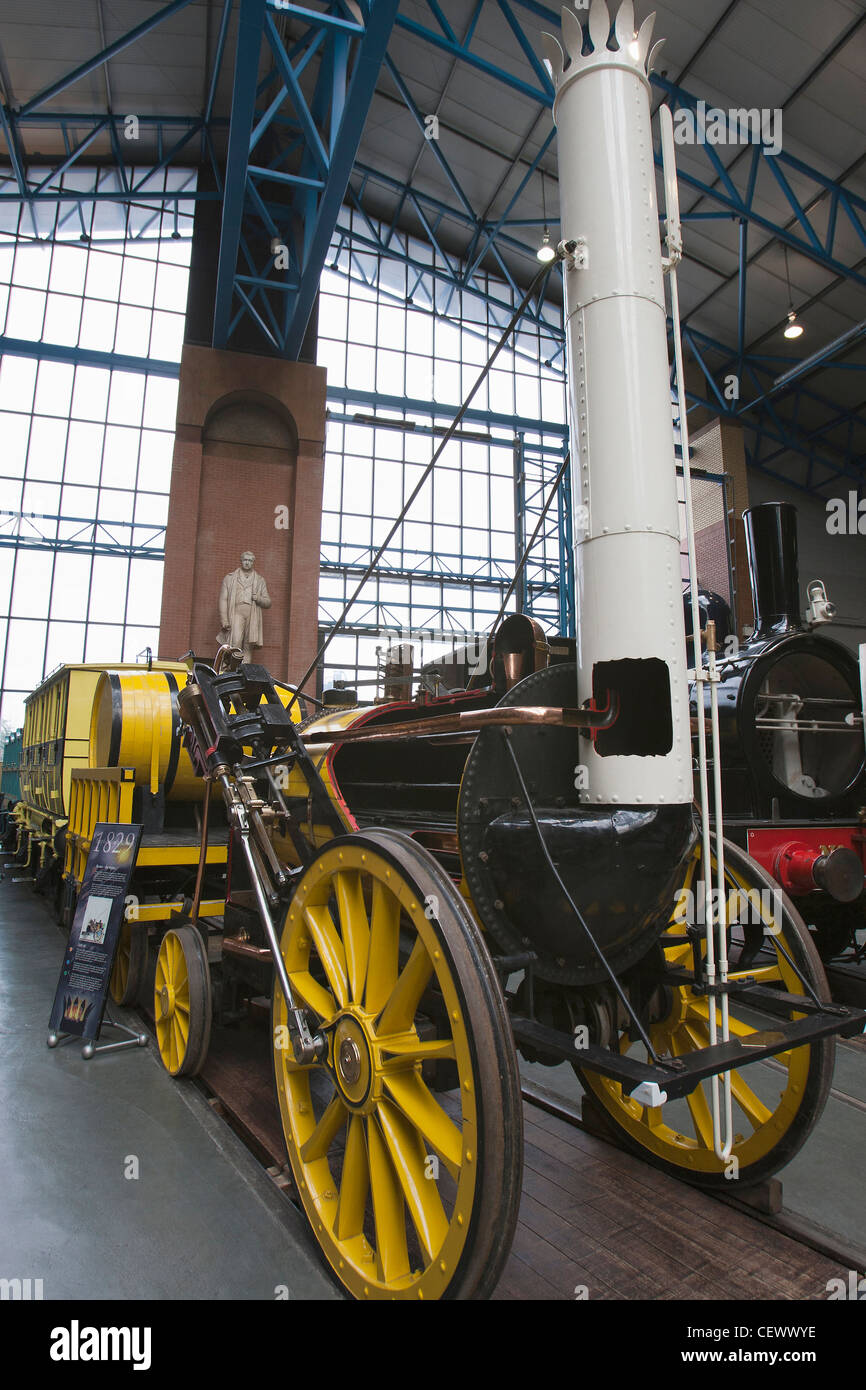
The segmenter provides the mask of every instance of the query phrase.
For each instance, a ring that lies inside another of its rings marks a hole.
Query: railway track
[[[207,1098],[213,1110],[231,1126],[262,1165],[273,1183],[287,1199],[297,1205],[292,1177],[286,1161],[283,1137],[273,1091],[266,1035],[258,1027],[215,1031],[211,1051],[201,1075],[194,1082]],[[694,1189],[656,1174],[647,1166],[647,1178],[682,1188],[682,1200],[687,1205],[694,1199],[724,1205],[740,1214],[739,1226],[758,1223],[845,1270],[866,1268],[866,1252],[844,1237],[792,1212],[769,1210],[782,1194],[776,1178],[742,1197],[699,1194]],[[608,1145],[613,1152],[627,1152],[587,1111],[557,1093],[523,1077],[522,1092],[528,1118],[533,1109],[544,1111],[571,1129]],[[862,1111],[866,1103],[834,1087],[833,1098]],[[530,1289],[523,1296],[528,1298],[545,1296]],[[639,1208],[635,1205],[635,1222],[641,1219]],[[780,1296],[800,1297],[799,1292]],[[855,1043],[858,1053],[866,1050]]]
[[[712,1199],[740,1212],[826,1257],[852,1269],[866,1270],[866,1249],[804,1216],[778,1208],[781,1202],[782,1182],[776,1177],[738,1196],[712,1193]],[[583,1096],[581,1105],[575,1105],[552,1090],[522,1077],[521,1090],[524,1101],[547,1112],[567,1124],[627,1153],[610,1127],[605,1124],[603,1113],[587,1106],[587,1097]],[[866,1101],[832,1086],[829,1098],[866,1114]],[[861,1054],[866,1062],[866,1039],[840,1041],[839,1045]],[[770,1058],[764,1065],[782,1074],[785,1069]]]

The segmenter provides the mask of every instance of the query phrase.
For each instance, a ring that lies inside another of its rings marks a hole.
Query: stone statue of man
[[[222,628],[217,637],[218,642],[227,643],[242,650],[244,662],[251,662],[253,650],[263,645],[261,610],[270,607],[271,601],[264,578],[254,570],[255,556],[251,551],[245,551],[241,557],[240,567],[223,578],[219,600],[219,612]]]

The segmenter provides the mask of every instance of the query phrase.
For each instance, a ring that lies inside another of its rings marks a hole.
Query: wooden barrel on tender
[[[90,767],[130,767],[134,769],[136,785],[151,787],[164,786],[166,798],[172,800],[201,800],[204,784],[195,774],[181,739],[177,702],[179,676],[166,670],[106,670],[99,677],[93,701],[90,729]]]

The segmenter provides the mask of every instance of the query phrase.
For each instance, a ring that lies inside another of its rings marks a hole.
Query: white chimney
[[[585,745],[582,757],[589,771],[584,801],[617,805],[675,805],[692,801],[692,763],[682,597],[679,524],[660,232],[656,199],[648,72],[660,44],[649,50],[654,15],[636,33],[631,0],[619,5],[613,36],[605,0],[594,0],[588,12],[563,9],[562,35],[566,54],[553,36],[542,36],[557,92],[553,109],[557,127],[562,241],[577,245],[564,263],[576,581],[578,700],[603,702],[606,684],[616,687],[622,712],[613,728]]]

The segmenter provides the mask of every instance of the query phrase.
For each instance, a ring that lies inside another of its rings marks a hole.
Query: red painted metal
[[[840,848],[854,851],[866,867],[866,844],[860,827],[857,823],[788,827],[766,826],[747,830],[747,848],[750,855],[777,880],[791,896],[800,896],[815,891],[820,887],[815,878],[815,865]]]

